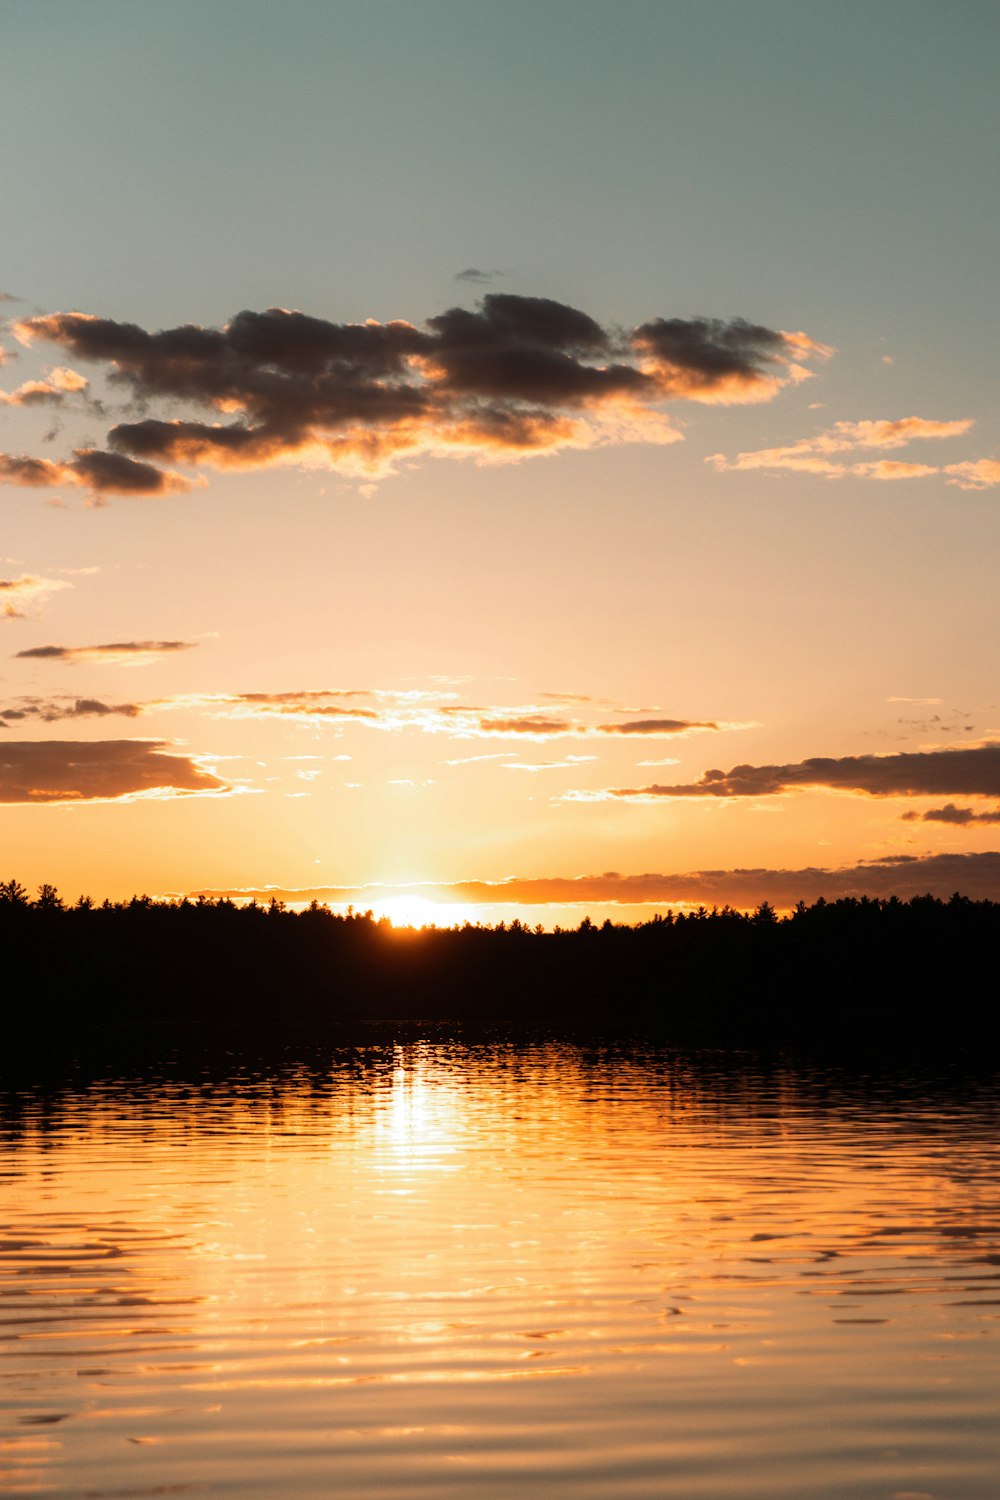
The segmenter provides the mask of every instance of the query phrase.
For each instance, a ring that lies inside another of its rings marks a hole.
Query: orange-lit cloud
[[[850,471],[857,476],[885,481],[889,481],[924,477],[941,472],[937,467],[904,461],[883,459],[871,462],[855,464]]]
[[[960,488],[968,490],[982,490],[1000,484],[1000,459],[985,458],[980,460],[954,464],[946,467],[943,472],[952,476],[947,482]]]
[[[88,387],[87,378],[66,367],[54,367],[45,379],[26,382],[12,392],[0,392],[0,404],[11,406],[24,406],[61,403],[67,396],[84,392]]]
[[[70,464],[58,463],[25,455],[14,455],[0,452],[0,482],[30,488],[56,487],[64,484],[79,482]]]
[[[803,438],[790,445],[740,452],[733,460],[720,453],[706,459],[719,471],[778,470],[815,474],[833,478],[849,474],[879,480],[915,478],[943,472],[959,474],[958,483],[964,471],[977,465],[957,465],[944,469],[937,466],[886,459],[849,462],[836,455],[868,450],[890,450],[902,447],[915,440],[939,440],[965,435],[974,424],[973,419],[939,420],[912,416],[904,418],[839,422],[811,437]]]
[[[338,324],[282,308],[240,313],[221,329],[189,325],[152,333],[132,324],[75,312],[26,318],[12,325],[21,342],[48,341],[107,369],[110,385],[148,407],[161,401],[168,411],[112,427],[107,451],[79,449],[59,483],[85,475],[94,493],[167,493],[183,484],[174,473],[156,480],[135,470],[114,472],[108,461],[115,454],[148,470],[166,462],[218,468],[255,468],[284,461],[320,465],[354,474],[379,474],[405,456],[465,454],[487,461],[605,443],[678,441],[663,406],[677,399],[723,403],[766,400],[806,373],[800,361],[832,352],[804,334],[789,334],[737,319],[654,319],[629,332],[610,331],[576,309],[550,299],[488,293],[476,309],[452,308],[420,325],[404,321]],[[179,400],[195,410],[193,415],[175,415]],[[486,276],[469,269],[467,281]]]
[[[831,789],[880,796],[963,795],[1000,797],[1000,742],[965,748],[832,758],[817,757],[786,765],[738,765],[729,771],[709,770],[696,783],[611,789],[605,794],[611,798],[642,799],[704,797],[728,798],[773,796],[802,787]]]
[[[677,738],[708,732],[719,732],[748,726],[720,722],[664,718],[588,723],[584,719],[553,714],[535,705],[490,708],[441,703],[440,698],[454,695],[439,692],[375,689],[329,690],[187,695],[143,705],[144,710],[179,708],[200,709],[225,717],[250,717],[295,719],[314,724],[354,720],[383,731],[414,730],[456,738],[504,738],[543,741],[571,737],[622,736]]]
[[[655,380],[664,396],[714,404],[734,404],[769,400],[786,385],[809,377],[799,361],[812,357],[828,358],[834,351],[801,333],[786,333],[750,323],[740,318],[727,321],[713,318],[669,319],[658,318],[637,327],[632,340],[641,357],[643,370]]]
[[[154,740],[116,740],[108,741],[0,741],[0,804],[47,804],[119,799],[141,795],[173,795],[210,792],[217,793],[229,790],[225,782],[199,766],[193,758],[171,752],[166,742]]]
[[[92,663],[127,665],[147,665],[159,657],[194,648],[197,643],[182,641],[124,641],[90,646],[74,647],[50,645],[27,649],[15,654],[18,659],[40,660],[71,664]]]
[[[314,886],[298,888],[256,887],[194,891],[189,894],[237,900],[269,900],[272,896],[290,903],[323,902],[365,909],[397,892],[439,901],[488,907],[525,906],[566,906],[580,908],[604,906],[732,905],[746,910],[766,901],[786,910],[798,902],[863,896],[907,899],[929,893],[947,899],[956,889],[973,899],[1000,900],[1000,852],[890,856],[842,868],[807,867],[796,869],[746,868],[624,875],[614,872],[585,876],[515,877],[499,881],[468,880],[451,883],[422,883],[403,886]]]
[[[31,575],[24,575],[15,579],[0,579],[0,618],[8,619],[23,618],[26,606],[29,611],[34,606],[44,603],[52,593],[71,587],[66,581],[46,579]]]

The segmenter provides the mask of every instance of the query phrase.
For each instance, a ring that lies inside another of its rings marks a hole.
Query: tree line
[[[161,901],[145,896],[98,904],[84,896],[69,906],[49,884],[32,896],[15,879],[0,883],[0,934],[6,1049],[141,1042],[144,1047],[199,1036],[239,1045],[249,1037],[320,1036],[328,1027],[379,1019],[636,1031],[689,1043],[748,1045],[806,1041],[842,1045],[993,1047],[999,1033],[993,971],[1000,941],[1000,903],[951,897],[821,899],[780,916],[766,901],[750,914],[728,907],[666,912],[634,925],[584,920],[575,928],[547,931],[519,922],[401,930],[367,912],[336,913],[315,902],[301,911],[277,901],[239,905],[229,900]]]

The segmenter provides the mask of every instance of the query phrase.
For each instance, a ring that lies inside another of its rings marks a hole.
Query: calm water
[[[1000,1483],[1000,1088],[983,1081],[845,1079],[834,1073],[651,1052],[596,1053],[562,1045],[488,1047],[424,1042],[338,1050],[305,1066],[100,1083],[10,1096],[0,1119],[3,1215],[0,1263],[0,1492],[92,1497],[191,1494],[384,1500],[667,1496],[685,1500],[996,1500]]]

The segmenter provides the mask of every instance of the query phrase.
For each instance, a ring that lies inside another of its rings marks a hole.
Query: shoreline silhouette
[[[988,973],[1000,942],[1000,903],[963,897],[849,898],[800,905],[782,917],[766,902],[749,914],[727,907],[657,915],[635,926],[583,921],[575,928],[546,931],[519,922],[401,930],[367,912],[335,913],[317,903],[295,912],[279,902],[238,906],[226,899],[170,902],[139,896],[119,902],[65,904],[52,886],[43,885],[34,900],[16,880],[0,882],[0,931],[8,999],[5,1021],[7,1063],[78,1051],[126,1048],[148,1057],[182,1041],[238,1045],[320,1039],[330,1028],[393,1021],[642,1033],[672,1043],[717,1046],[827,1045],[841,1049],[913,1047],[993,1051],[1000,1033],[997,1004],[976,974]]]

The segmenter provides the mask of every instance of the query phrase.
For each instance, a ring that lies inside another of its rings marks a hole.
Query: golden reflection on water
[[[427,1043],[342,1049],[318,1063],[156,1081],[114,1080],[67,1092],[13,1096],[1,1118],[4,1214],[0,1251],[0,1492],[85,1496],[196,1493],[363,1497],[539,1495],[892,1500],[907,1492],[945,1500],[990,1500],[1000,1468],[998,1323],[1000,1319],[1000,1101],[996,1087],[914,1079],[852,1083],[832,1075],[652,1052],[586,1052],[563,1045],[473,1047]]]

